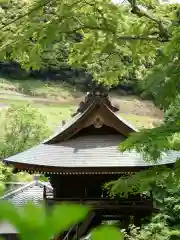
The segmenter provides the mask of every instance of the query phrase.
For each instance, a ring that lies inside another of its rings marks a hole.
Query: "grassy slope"
[[[10,94],[15,93],[18,95],[17,93],[20,93],[26,95],[39,97],[43,98],[47,98],[53,100],[67,100],[65,99],[71,100],[75,97],[83,96],[82,95],[82,93],[76,89],[76,88],[64,83],[50,82],[43,82],[40,80],[31,80],[33,79],[25,80],[14,80],[2,78],[0,76],[0,85],[1,93],[3,93],[7,95]]]
[[[39,108],[40,112],[46,116],[48,123],[52,129],[58,126],[61,121],[66,119],[70,117],[71,113],[75,110],[76,106],[80,100],[79,99],[85,94],[66,84],[50,83],[47,82],[45,83],[39,80],[9,80],[0,78],[0,105],[5,105],[11,103],[22,101],[32,101]],[[138,128],[146,127],[153,127],[154,123],[159,122],[162,118],[162,114],[151,102],[147,101],[143,101],[134,96],[126,97],[120,97],[116,95],[112,95],[112,100],[118,104],[120,108],[120,115],[128,121]]]

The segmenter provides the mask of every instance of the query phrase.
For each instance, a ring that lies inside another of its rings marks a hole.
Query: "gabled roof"
[[[17,206],[22,206],[28,202],[30,201],[36,204],[40,204],[43,200],[43,196],[44,186],[47,188],[45,189],[51,193],[53,193],[53,189],[49,183],[47,183],[39,181],[33,181],[31,182],[26,184],[16,189],[9,192],[2,197],[1,196],[0,200],[6,200],[11,202]]]
[[[85,101],[81,101],[77,110],[75,114],[72,114],[73,118],[65,124],[52,136],[43,143],[48,144],[58,143],[69,139],[77,133],[82,129],[92,124],[96,121],[99,116],[104,124],[116,129],[120,133],[127,137],[131,133],[138,130],[125,120],[119,116],[120,115],[115,113],[119,111],[119,109],[112,105],[110,101],[107,93],[104,87],[100,86],[95,88],[91,93],[87,93],[86,98],[85,96]]]
[[[24,171],[37,172],[41,173],[44,172],[56,174],[118,174],[124,172],[138,171],[144,168],[150,167],[155,164],[148,163],[143,160],[141,155],[134,151],[121,153],[118,149],[119,144],[132,133],[137,131],[135,128],[117,114],[118,109],[111,104],[107,94],[101,91],[101,89],[96,89],[92,93],[87,95],[84,102],[81,102],[77,111],[72,119],[65,124],[52,136],[41,144],[23,152],[10,157],[4,160],[7,163],[11,164],[16,168]],[[158,164],[171,164],[176,161],[176,158],[180,156],[180,153],[176,152],[169,152]]]
[[[87,94],[85,98],[85,101],[81,101],[77,110],[75,114],[72,114],[73,118],[65,124],[52,136],[47,140],[43,142],[46,144],[50,144],[59,142],[70,139],[73,136],[77,133],[82,129],[93,123],[93,121],[96,121],[97,117],[101,117],[101,121],[106,125],[112,125],[110,126],[114,128],[121,134],[122,134],[127,137],[130,133],[137,131],[137,129],[135,128],[125,120],[116,114],[119,110],[118,108],[112,105],[109,99],[107,91],[101,86],[97,86],[99,87],[94,88],[92,92]]]
[[[84,112],[80,113],[79,113],[73,118],[60,128],[59,132],[57,132],[47,140],[43,142],[45,143],[43,144],[49,144],[58,143],[65,140],[68,140],[82,129],[83,129],[85,124],[87,128],[88,127],[96,121],[97,117],[103,118],[103,124],[108,125],[114,128],[121,134],[127,137],[130,133],[135,132],[138,130],[121,117],[114,113],[106,104],[102,99],[97,97],[87,108]]]

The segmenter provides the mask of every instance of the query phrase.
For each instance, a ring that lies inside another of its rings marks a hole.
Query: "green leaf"
[[[50,233],[51,237],[54,234],[58,234],[68,229],[75,224],[79,223],[80,222],[85,218],[88,213],[88,207],[75,204],[65,203],[58,205],[53,208],[47,222],[47,227],[50,226],[51,226]]]
[[[12,224],[17,230],[20,234],[20,239],[25,240],[48,240],[57,235],[58,235],[67,230],[72,226],[80,222],[84,219],[88,212],[88,208],[84,206],[73,204],[64,203],[56,206],[52,207],[52,209],[47,210],[46,206],[37,206],[31,203],[26,204],[24,208],[18,209],[13,204],[9,202],[1,201],[0,204],[0,221],[6,221]]]
[[[9,2],[9,0],[0,0],[0,4],[4,4]]]
[[[96,229],[92,232],[92,240],[98,240],[102,239],[103,240],[123,240],[124,238],[124,236],[122,232],[120,232],[120,230],[112,226],[108,226],[109,225],[105,226],[102,226]]]
[[[0,204],[0,220],[2,221],[6,220],[14,226],[15,226],[18,231],[19,231],[23,228],[24,222],[23,223],[21,216],[20,218],[20,214],[19,209],[18,209],[10,202],[1,201]]]

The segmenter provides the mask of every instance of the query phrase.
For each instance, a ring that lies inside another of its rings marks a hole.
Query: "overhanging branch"
[[[24,17],[28,16],[41,8],[44,7],[50,3],[51,3],[51,0],[46,0],[48,1],[45,1],[41,4],[39,4],[35,7],[31,9],[27,12],[23,14],[8,22],[4,24],[4,25],[0,27],[0,31],[3,30],[12,24],[24,18]]]
[[[140,40],[145,41],[152,41],[165,42],[170,40],[171,39],[165,40],[167,39],[162,39],[158,36],[150,35],[144,36],[146,35],[117,35],[117,40],[132,41]],[[87,26],[80,26],[72,30],[65,32],[61,32],[64,34],[72,34],[81,30],[85,30],[100,31],[108,32],[113,34],[115,33],[108,28],[103,27],[99,26],[91,26],[85,25]]]
[[[159,29],[159,34],[160,38],[164,39],[164,41],[170,41],[168,40],[172,37],[171,36],[164,24],[162,20],[158,19],[154,16],[149,14],[148,11],[142,9],[136,4],[136,0],[128,0],[128,1],[131,5],[132,9],[132,13],[133,13],[140,17],[145,17],[154,22],[155,22]]]
[[[165,42],[166,41],[162,39],[157,36],[131,36],[121,35],[123,36],[118,36],[117,39],[120,40],[126,40],[131,41],[136,40],[151,41]]]

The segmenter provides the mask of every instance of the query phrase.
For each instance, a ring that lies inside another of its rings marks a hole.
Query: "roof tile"
[[[2,197],[1,200],[6,200],[11,202],[17,206],[22,206],[28,202],[30,201],[36,204],[40,204],[43,199],[43,190],[45,185],[46,187],[46,191],[48,191],[51,193],[53,192],[53,188],[51,187],[49,183],[43,183],[39,181],[34,181],[24,185],[24,186],[17,189],[13,190],[10,192],[9,192]]]
[[[31,164],[40,166],[63,167],[132,167],[136,166],[141,167],[154,165],[154,164],[145,162],[140,154],[139,154],[134,151],[121,153],[117,148],[119,144],[123,141],[123,137],[119,135],[90,135],[88,136],[83,136],[72,139],[56,144],[41,144],[26,151],[6,159],[9,163],[14,162],[27,164]],[[176,158],[180,156],[180,152],[173,151],[165,155],[162,160],[157,162],[157,164],[166,164],[175,162]]]

